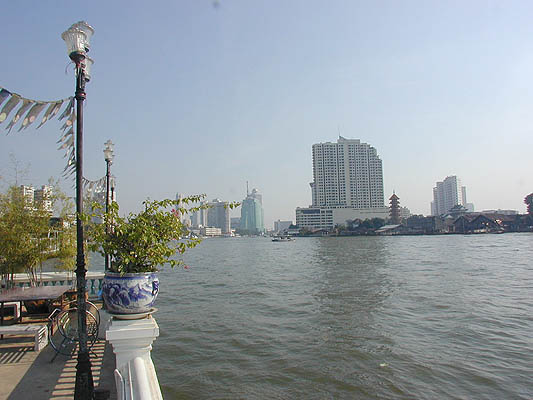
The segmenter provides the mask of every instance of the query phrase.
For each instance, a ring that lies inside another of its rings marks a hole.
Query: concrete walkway
[[[25,336],[4,336],[4,340],[0,340],[0,399],[18,400],[23,399],[37,400],[46,399],[73,399],[76,370],[76,355],[72,358],[59,354],[52,364],[51,360],[56,353],[50,344],[38,353],[33,350],[33,338]],[[94,387],[110,390],[110,399],[116,399],[116,393],[113,372],[115,368],[115,357],[110,345],[104,341],[97,341],[92,348],[91,359],[94,383]]]

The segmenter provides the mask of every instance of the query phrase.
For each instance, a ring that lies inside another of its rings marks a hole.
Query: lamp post
[[[77,119],[76,132],[76,208],[77,242],[76,272],[77,290],[78,330],[79,340],[74,399],[92,400],[94,393],[94,386],[87,343],[86,298],[86,277],[83,229],[81,218],[83,211],[83,185],[82,181],[83,173],[83,102],[86,98],[85,83],[90,80],[90,68],[93,62],[87,55],[90,45],[90,38],[94,32],[93,28],[83,21],[74,24],[60,36],[66,42],[68,55],[75,65],[76,85],[75,95],[76,103],[76,115]]]
[[[105,144],[105,149],[103,150],[106,163],[106,201],[105,212],[107,213],[109,212],[110,198],[110,167],[112,163],[114,155],[113,152],[113,147],[114,145],[110,139]],[[105,256],[105,269],[106,273],[109,269],[110,263],[110,255],[106,253]],[[106,232],[109,233],[109,224],[110,223],[106,222]]]

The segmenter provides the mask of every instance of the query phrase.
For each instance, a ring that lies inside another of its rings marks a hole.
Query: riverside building
[[[375,148],[357,139],[348,139],[340,136],[336,143],[329,142],[312,145],[313,167],[313,180],[310,184],[312,193],[312,204],[309,208],[296,208],[296,223],[300,228],[319,229],[331,229],[338,224],[345,225],[347,220],[359,219],[363,220],[377,217],[387,219],[389,211],[384,202],[384,197],[382,163]]]
[[[241,208],[240,229],[242,233],[259,234],[264,233],[264,214],[262,206],[262,196],[257,189],[254,188],[250,194],[247,188],[247,197],[243,200]]]
[[[207,226],[207,216],[208,210],[206,209],[201,209],[192,213],[190,218],[191,220],[191,226],[194,228],[199,228]],[[199,203],[201,207],[202,206],[206,204],[208,202],[203,201]]]
[[[472,208],[473,212],[473,205],[467,204],[466,193],[466,187],[461,185],[461,181],[456,175],[446,177],[443,181],[437,182],[433,190],[433,202],[431,202],[431,213],[433,216],[437,216],[445,214],[451,210],[455,206],[460,205],[466,208]]]
[[[220,228],[222,234],[227,234],[231,233],[230,220],[230,210],[228,201],[223,201],[219,199],[214,199],[213,201],[208,203],[209,208],[207,210],[207,226],[210,227]]]

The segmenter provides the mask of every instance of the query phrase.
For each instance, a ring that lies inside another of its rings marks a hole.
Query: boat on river
[[[291,237],[289,236],[279,235],[277,236],[273,236],[272,238],[272,242],[285,242],[291,241],[295,240]]]

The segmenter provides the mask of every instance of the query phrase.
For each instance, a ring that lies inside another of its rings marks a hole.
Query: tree
[[[375,217],[376,218],[372,218],[371,222],[374,229],[378,229],[385,225],[385,220],[381,218]]]
[[[530,216],[533,216],[533,193],[531,193],[524,198],[524,202],[527,206],[527,211]]]
[[[60,264],[68,268],[74,264],[72,250],[73,245],[75,250],[75,233],[69,224],[64,224],[69,201],[58,189],[40,202],[35,202],[24,195],[20,187],[10,186],[6,192],[0,195],[0,255],[0,272],[4,281],[8,286],[12,284],[14,273],[24,272],[28,274],[32,286],[37,285],[38,279],[39,266],[42,271],[42,263],[49,258],[59,257]],[[48,201],[52,204],[63,201],[61,224],[51,224],[51,213],[48,207]]]

